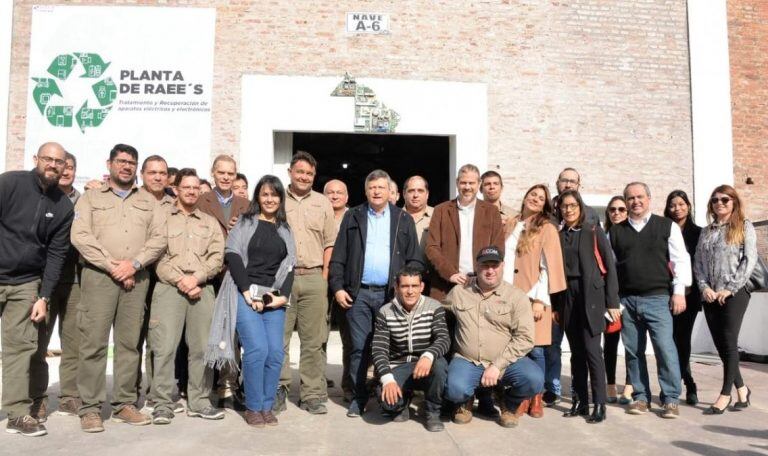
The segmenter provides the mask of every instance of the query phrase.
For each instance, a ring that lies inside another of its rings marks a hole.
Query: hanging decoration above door
[[[347,97],[354,97],[355,105],[355,113],[354,130],[358,132],[394,133],[400,118],[397,112],[389,108],[383,103],[379,101],[374,91],[366,86],[358,84],[352,76],[345,72],[344,79],[337,86],[330,96]]]

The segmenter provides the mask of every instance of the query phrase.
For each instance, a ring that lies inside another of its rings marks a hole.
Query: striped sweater
[[[394,367],[407,363],[416,361],[423,356],[428,357],[433,360],[446,354],[450,347],[450,338],[447,327],[444,310],[439,302],[426,296],[421,296],[420,300],[411,312],[406,312],[396,298],[382,307],[377,314],[372,345],[372,354],[374,366],[383,384],[395,380],[391,372]]]

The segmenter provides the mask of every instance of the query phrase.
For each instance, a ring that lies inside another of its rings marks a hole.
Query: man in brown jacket
[[[479,169],[475,165],[467,164],[459,169],[456,184],[459,193],[457,198],[440,204],[435,207],[429,227],[425,251],[426,256],[437,272],[432,278],[430,297],[441,301],[455,284],[465,285],[474,271],[473,258],[481,248],[488,245],[504,246],[501,217],[498,209],[493,204],[477,199],[477,193],[479,189],[480,175]]]

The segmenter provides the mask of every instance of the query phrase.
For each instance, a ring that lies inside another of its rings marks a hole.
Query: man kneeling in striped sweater
[[[396,296],[392,301],[382,306],[377,315],[372,345],[372,358],[381,383],[376,392],[383,411],[391,415],[396,423],[406,421],[410,418],[410,400],[415,389],[425,391],[426,429],[433,432],[445,430],[439,416],[447,373],[447,363],[444,357],[451,345],[444,310],[438,301],[422,295],[424,287],[420,270],[406,267],[396,274]]]

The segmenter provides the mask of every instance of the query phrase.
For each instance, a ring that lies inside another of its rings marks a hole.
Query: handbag
[[[758,255],[757,262],[745,286],[746,290],[750,293],[757,291],[768,291],[768,268],[762,257]]]
[[[593,236],[593,249],[595,258],[597,265],[602,277],[603,277],[607,274],[607,270],[604,263],[602,256],[599,250],[596,235],[596,231],[594,226],[592,230]]]
[[[605,334],[612,334],[621,331],[622,327],[622,322],[621,318],[615,319],[617,320],[612,321],[607,318],[607,311],[606,314],[606,325]]]

